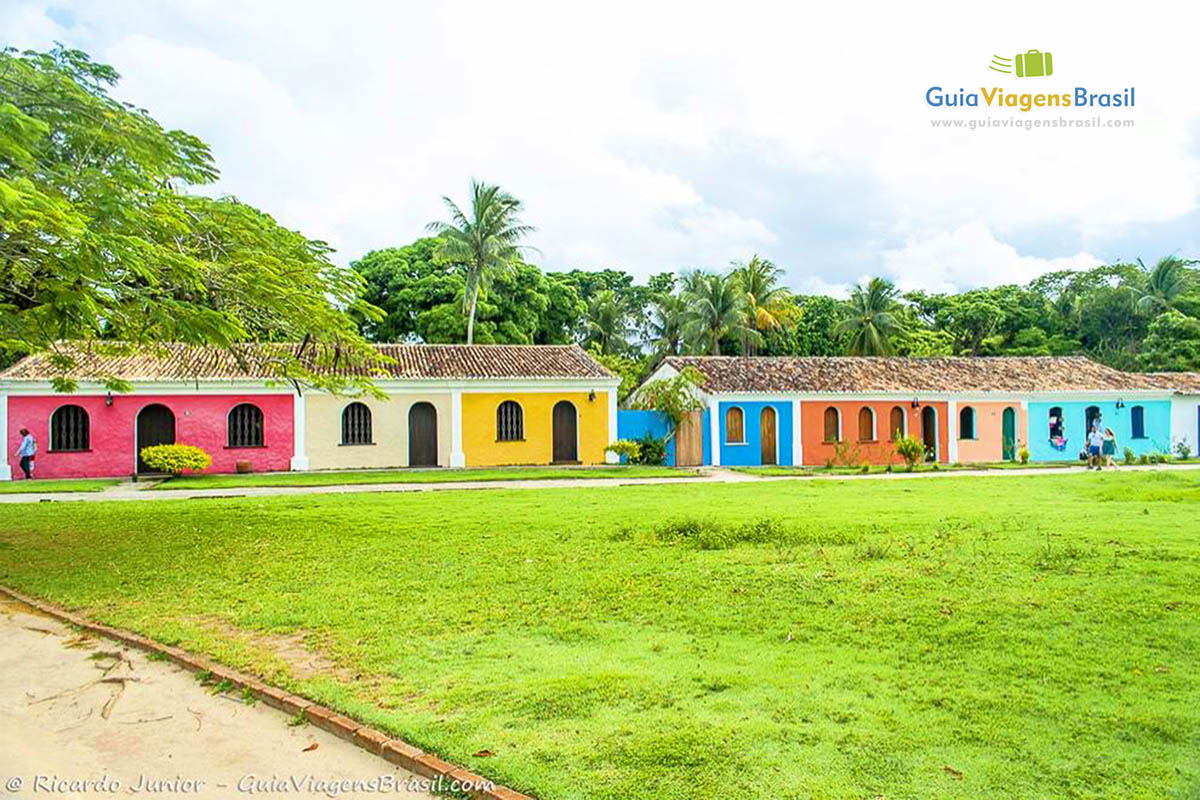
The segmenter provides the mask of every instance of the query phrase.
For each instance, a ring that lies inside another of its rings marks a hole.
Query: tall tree
[[[438,257],[463,265],[466,275],[464,310],[467,315],[467,344],[473,344],[476,311],[481,289],[485,291],[496,275],[510,269],[519,259],[522,248],[520,241],[536,229],[521,222],[519,216],[523,209],[522,202],[497,187],[472,179],[470,216],[448,197],[442,197],[451,220],[430,222],[426,230],[443,238]]]
[[[687,321],[686,306],[682,296],[673,294],[662,294],[653,299],[648,326],[648,330],[652,352],[655,358],[682,354],[685,337],[685,328]]]
[[[328,246],[280,226],[270,216],[232,198],[187,194],[189,188],[213,182],[218,174],[207,144],[182,131],[164,129],[145,111],[115,100],[107,94],[120,78],[112,67],[94,62],[82,51],[59,47],[47,52],[0,50],[0,351],[51,351],[63,373],[55,383],[61,391],[75,388],[68,377],[78,349],[62,347],[63,340],[84,341],[87,348],[124,353],[170,341],[224,347],[240,359],[283,379],[337,390],[348,381],[331,375],[367,374],[370,370],[326,370],[329,363],[371,365],[376,355],[359,335],[356,320],[378,314],[358,297],[363,284],[356,273],[331,264]],[[300,348],[249,346],[265,342],[303,342]],[[129,387],[112,376],[95,376],[116,390]]]
[[[698,351],[712,355],[720,355],[720,340],[727,336],[739,336],[748,331],[744,323],[744,312],[745,300],[739,284],[732,276],[698,273],[693,273],[685,276],[683,297],[687,307],[687,330]]]
[[[761,331],[776,330],[780,327],[782,315],[788,307],[786,300],[789,292],[777,284],[784,271],[768,260],[762,259],[756,254],[747,262],[734,262],[732,274],[745,296],[745,326],[747,330],[742,340],[743,354],[756,355]]]
[[[1175,303],[1189,288],[1191,281],[1191,275],[1187,267],[1193,263],[1172,255],[1160,258],[1153,269],[1148,271],[1141,286],[1136,287],[1138,298],[1136,306],[1139,312],[1154,315],[1173,307]]]
[[[587,333],[585,342],[596,346],[603,355],[612,355],[626,352],[630,349],[627,339],[629,328],[627,313],[613,290],[604,290],[593,296],[588,306],[586,325]]]
[[[850,299],[848,316],[839,323],[838,331],[850,335],[849,352],[853,355],[879,356],[892,354],[894,339],[903,334],[896,314],[898,305],[896,289],[892,283],[879,277],[874,277],[864,286],[854,286]]]

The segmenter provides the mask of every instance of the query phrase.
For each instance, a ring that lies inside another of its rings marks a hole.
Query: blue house
[[[1030,402],[1028,406],[1029,448],[1033,461],[1074,460],[1086,446],[1086,437],[1093,424],[1099,424],[1101,431],[1111,428],[1116,438],[1119,457],[1127,447],[1137,455],[1155,452],[1168,453],[1172,447],[1171,424],[1171,399],[1145,399],[1132,395],[1130,399],[1080,400],[1054,400]]]

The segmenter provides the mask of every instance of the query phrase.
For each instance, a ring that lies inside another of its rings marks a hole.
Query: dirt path
[[[13,503],[75,501],[93,502],[116,501],[153,501],[201,498],[256,497],[292,495],[380,493],[517,489],[522,490],[694,484],[739,483],[802,480],[918,480],[973,476],[1004,477],[1076,474],[1089,474],[1081,466],[1020,469],[1000,469],[982,470],[960,469],[907,473],[901,468],[891,473],[851,474],[824,474],[819,471],[808,475],[761,476],[719,467],[704,467],[697,477],[625,478],[598,478],[372,484],[274,487],[253,487],[212,489],[148,491],[134,484],[120,484],[100,492],[20,493],[0,494],[0,503]],[[1110,471],[1123,472],[1199,470],[1200,462],[1160,466],[1121,466]]]
[[[260,703],[248,705],[235,697],[219,695],[200,685],[195,676],[169,663],[150,661],[145,654],[102,639],[78,636],[64,625],[10,600],[0,600],[0,788],[0,796],[17,798],[38,795],[68,798],[144,794],[155,796],[222,799],[256,794],[328,798],[331,785],[340,787],[335,796],[349,798],[379,797],[432,798],[419,778],[311,725],[289,726],[287,716]],[[341,781],[379,781],[381,791],[355,791],[352,784]],[[273,790],[261,781],[278,781]]]

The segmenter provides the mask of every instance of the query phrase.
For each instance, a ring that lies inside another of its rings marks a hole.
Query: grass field
[[[899,481],[811,481],[383,495],[35,505],[0,525],[0,582],[260,674],[540,798],[1195,797],[1200,791],[1200,530],[1200,473],[1166,472]],[[316,656],[296,653],[300,638]]]
[[[524,467],[445,470],[382,470],[201,475],[171,478],[155,486],[155,490],[215,489],[257,487],[327,486],[402,483],[424,483],[601,478],[618,479],[657,477],[688,477],[696,474],[695,470],[648,466],[606,466],[602,467]]]
[[[1025,464],[1010,462],[997,462],[961,464],[921,464],[914,467],[913,472],[964,471],[999,470],[1031,470],[1079,466],[1082,471],[1083,462],[1074,461],[1066,462],[1041,462]],[[779,465],[781,466],[735,467],[729,468],[735,471],[760,476],[774,477],[783,476],[816,476],[864,474],[862,466],[807,467]],[[865,474],[882,474],[889,472],[887,465],[868,465]],[[892,465],[891,472],[902,473],[909,471],[904,464]]]
[[[26,493],[30,492],[45,493],[72,492],[97,492],[121,482],[121,479],[100,479],[64,479],[44,480],[36,479],[32,481],[19,480],[5,481],[0,481],[0,493]]]

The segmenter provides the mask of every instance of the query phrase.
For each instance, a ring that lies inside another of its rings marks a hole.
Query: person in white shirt
[[[22,427],[18,432],[22,437],[22,441],[16,454],[19,460],[20,467],[24,474],[26,480],[33,480],[34,461],[37,447],[36,442],[33,436],[27,428]]]
[[[1098,425],[1094,425],[1088,436],[1088,461],[1089,469],[1094,468],[1101,471],[1103,464],[1102,450],[1104,442],[1104,435],[1101,431]]]

